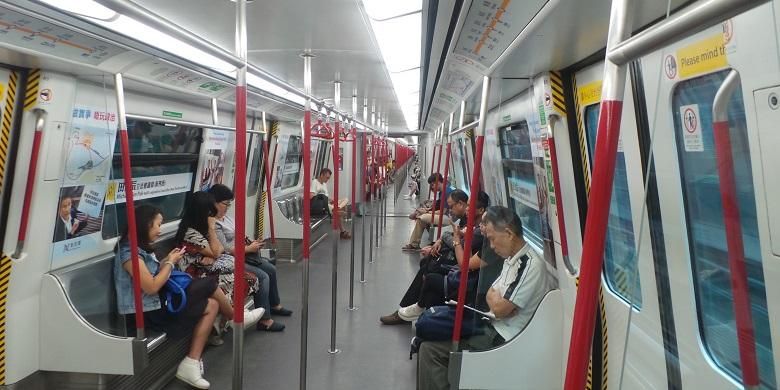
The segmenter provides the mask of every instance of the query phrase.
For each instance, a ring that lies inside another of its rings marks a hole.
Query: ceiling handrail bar
[[[727,19],[740,14],[769,1],[770,0],[709,0],[701,2],[697,2],[687,7],[646,30],[619,43],[608,52],[607,56],[610,61],[619,65],[625,64],[675,42],[704,30]]]

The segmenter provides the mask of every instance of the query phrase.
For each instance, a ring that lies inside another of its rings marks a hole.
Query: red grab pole
[[[437,234],[437,239],[441,238],[443,227],[443,217],[446,201],[446,190],[448,183],[449,164],[450,160],[451,152],[451,142],[448,142],[447,145],[445,168],[443,178],[442,188],[440,197],[439,214],[439,228]]]
[[[32,197],[37,174],[37,168],[41,143],[42,141],[43,130],[45,123],[45,111],[35,108],[34,112],[36,116],[33,143],[31,151],[30,163],[27,176],[19,229],[15,251],[12,257],[17,258],[21,257],[25,243],[29,220],[29,214],[31,206]]]
[[[619,137],[626,75],[626,65],[618,65],[607,59],[605,65],[601,107],[599,117],[594,161],[598,161],[593,170],[583,246],[582,260],[573,318],[569,351],[564,388],[568,390],[581,390],[585,388],[588,365],[594,331],[606,236]],[[629,10],[629,0],[613,0],[610,18],[610,25],[607,43],[607,52],[630,35]]]
[[[459,282],[455,321],[453,330],[452,341],[452,351],[458,350],[461,333],[465,301],[469,268],[468,266],[471,255],[471,251],[473,240],[473,232],[476,219],[476,202],[479,195],[481,169],[487,113],[487,108],[490,86],[490,78],[484,75],[480,106],[480,121],[475,133],[476,142],[475,159],[471,181],[471,194],[469,197],[469,202],[466,232],[463,245],[464,257],[463,261],[459,263],[461,272]]]
[[[117,100],[118,120],[120,140],[120,147],[122,162],[123,181],[124,185],[126,204],[126,210],[128,229],[128,238],[130,247],[133,275],[140,275],[140,268],[137,239],[137,231],[134,206],[133,184],[131,166],[129,143],[123,87],[123,78],[121,73],[115,74],[115,84]],[[136,338],[141,339],[145,338],[142,296],[140,284],[140,277],[132,277],[134,298],[136,330]]]
[[[743,382],[746,389],[758,389],[760,382],[756,352],[754,328],[751,309],[749,286],[745,262],[743,238],[735,176],[727,108],[729,100],[733,92],[739,85],[740,78],[737,70],[732,70],[724,81],[716,96],[713,106],[713,131],[720,191],[726,237],[731,286],[733,290],[733,302]]]
[[[434,144],[433,149],[432,155],[431,166],[432,170],[433,170],[436,160],[436,155],[437,145]],[[429,188],[428,199],[431,199],[432,193],[432,189],[429,185]]]
[[[335,133],[332,150],[334,166],[334,171],[333,175],[334,179],[334,190],[333,199],[334,205],[332,219],[332,226],[335,231],[340,229],[340,223],[338,206],[339,200],[339,162],[340,157],[339,152],[341,124],[337,112],[335,122]]]
[[[562,199],[560,185],[560,178],[558,169],[556,145],[552,130],[552,122],[550,122],[550,127],[551,131],[547,140],[547,144],[550,152],[551,166],[553,177],[554,192],[556,203],[557,219],[559,231],[562,250],[562,255],[565,259],[564,263],[567,264],[569,263],[568,259],[569,255],[568,250],[568,244],[567,235],[565,227],[564,209],[562,203]]]

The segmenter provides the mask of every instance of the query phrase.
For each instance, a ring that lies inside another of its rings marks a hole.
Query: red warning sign
[[[51,101],[53,97],[53,95],[51,89],[42,89],[39,94],[40,100],[43,103],[47,103]]]
[[[698,123],[697,116],[693,109],[689,107],[684,110],[683,119],[684,119],[683,123],[685,128],[687,132],[691,133],[695,133],[698,127]]]

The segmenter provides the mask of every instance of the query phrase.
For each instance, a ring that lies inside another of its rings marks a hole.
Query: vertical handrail
[[[339,150],[341,135],[341,126],[340,115],[336,112],[334,127],[334,136],[332,148],[333,174],[334,182],[333,186],[334,190],[332,202],[334,203],[332,218],[332,268],[331,321],[329,354],[336,354],[340,352],[336,346],[337,307],[338,275],[338,261],[340,234],[341,229],[340,218],[339,203],[340,175],[339,171],[340,155]],[[334,105],[337,112],[339,109],[341,96],[341,82],[338,81],[334,83]]]
[[[441,238],[443,227],[443,220],[446,204],[448,180],[449,169],[451,154],[451,142],[452,141],[448,140],[447,145],[445,166],[444,170],[442,188],[440,197],[439,208],[439,227],[437,233],[437,240]],[[431,221],[434,222],[434,226],[436,221]]]
[[[374,238],[375,208],[375,200],[376,162],[376,148],[375,143],[376,135],[372,135],[370,141],[371,148],[370,152],[371,158],[371,168],[369,174],[369,208],[371,211],[369,225],[369,264],[374,262],[373,250],[374,244]]]
[[[582,390],[585,386],[589,359],[595,324],[606,237],[620,129],[627,66],[616,64],[607,59],[605,64],[594,161],[598,161],[593,170],[585,229],[579,284],[577,292],[573,318],[565,384],[565,390]],[[607,44],[608,51],[631,34],[631,0],[613,0],[612,4]]]
[[[24,249],[29,221],[29,216],[34,188],[37,177],[37,168],[42,139],[46,118],[46,111],[37,107],[33,112],[35,116],[35,120],[33,141],[30,158],[30,163],[26,180],[25,190],[16,245],[12,258],[19,259],[22,255]]]
[[[246,176],[247,92],[246,78],[247,72],[247,35],[246,0],[236,0],[236,51],[241,61],[236,77],[236,98],[235,113],[236,129],[235,156],[236,160],[235,175],[235,235],[240,243],[245,237]],[[239,390],[243,388],[243,354],[245,285],[244,275],[245,267],[245,245],[236,245],[234,249],[235,264],[234,269],[233,330],[233,375],[232,386],[234,390]]]
[[[475,163],[473,169],[473,174],[471,180],[471,196],[469,196],[469,204],[467,218],[467,223],[463,246],[463,258],[459,265],[461,270],[458,291],[455,320],[452,338],[452,351],[458,351],[461,334],[464,307],[466,298],[467,283],[469,268],[468,266],[471,255],[471,249],[473,241],[473,233],[476,220],[476,202],[479,195],[479,178],[481,174],[481,165],[483,150],[485,129],[486,123],[490,85],[490,77],[484,75],[480,106],[480,120],[477,128],[475,132],[476,142]]]
[[[145,327],[143,314],[142,293],[140,285],[140,264],[138,251],[136,223],[134,205],[133,185],[130,155],[129,140],[127,130],[127,125],[125,101],[124,97],[123,78],[121,72],[115,75],[115,89],[117,101],[118,120],[120,140],[120,146],[125,197],[126,211],[129,241],[133,273],[136,277],[132,277],[135,311],[136,333],[136,338],[140,340],[145,339]]]
[[[434,135],[434,139],[432,142],[434,143],[432,153],[431,167],[432,171],[435,165],[437,145],[436,144],[437,141]],[[429,185],[429,192],[427,198],[427,199],[431,199],[432,193],[432,189]],[[433,174],[436,171],[432,172]]]
[[[561,192],[560,178],[557,159],[557,150],[554,137],[555,131],[554,132],[555,125],[559,119],[556,115],[551,115],[548,120],[549,126],[549,132],[547,140],[547,144],[550,152],[551,167],[553,179],[554,193],[556,203],[556,207],[558,227],[562,251],[563,262],[570,275],[576,275],[577,270],[573,265],[570,260],[568,249],[568,243],[565,222],[563,202]]]
[[[361,172],[361,223],[362,227],[361,242],[361,258],[360,281],[362,283],[366,283],[365,274],[366,236],[367,238],[366,223],[366,219],[370,218],[368,214],[368,208],[366,205],[366,201],[370,199],[370,176],[367,171],[368,167],[368,136],[365,132],[361,136],[362,161],[363,161]],[[364,119],[365,121],[367,107],[368,106],[364,105]],[[369,194],[366,193],[367,186]]]
[[[353,141],[352,146],[352,170],[353,172],[351,180],[351,198],[350,215],[351,221],[350,225],[351,231],[351,238],[350,243],[351,247],[350,256],[350,280],[349,299],[348,310],[354,311],[358,309],[354,304],[355,265],[355,252],[356,230],[355,211],[358,204],[356,194],[356,188],[358,171],[357,158],[357,149],[358,145],[357,134],[357,129],[353,121],[351,131]],[[353,117],[356,116],[357,106],[357,96],[353,94]]]
[[[309,284],[310,231],[311,221],[311,214],[309,196],[311,187],[311,101],[310,97],[312,84],[311,75],[311,64],[312,54],[307,53],[303,55],[304,61],[304,92],[307,97],[305,102],[304,111],[303,142],[303,187],[304,199],[302,203],[303,213],[303,230],[302,253],[303,269],[302,274],[303,284],[302,299],[300,361],[299,381],[301,390],[305,390],[307,385],[307,360],[308,328]]]
[[[713,106],[713,130],[715,151],[719,178],[719,188],[722,205],[730,272],[730,280],[733,291],[733,306],[735,317],[741,370],[745,389],[758,389],[760,382],[756,352],[754,328],[751,307],[748,277],[746,269],[743,238],[732,151],[728,113],[728,104],[733,93],[740,85],[740,76],[736,70],[731,70],[715,95]]]

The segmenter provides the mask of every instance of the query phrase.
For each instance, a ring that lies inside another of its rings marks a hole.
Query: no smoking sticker
[[[686,152],[700,152],[704,151],[702,131],[698,105],[697,104],[680,106],[680,112],[683,132],[684,146]]]
[[[670,79],[674,79],[677,75],[677,64],[676,60],[674,56],[670,54],[665,57],[664,64],[664,69],[666,76]]]

